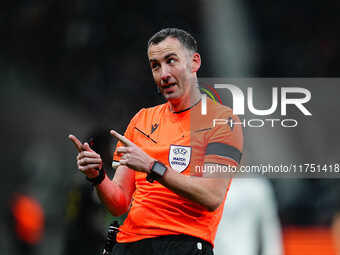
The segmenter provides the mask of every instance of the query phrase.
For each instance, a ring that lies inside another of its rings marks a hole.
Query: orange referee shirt
[[[232,109],[207,99],[207,115],[201,115],[201,102],[189,110],[179,113],[171,112],[168,103],[145,109],[141,109],[130,122],[124,135],[151,156],[185,175],[201,175],[201,171],[196,171],[206,163],[214,163],[237,166],[240,161],[243,144],[242,127],[235,124],[232,128],[227,124],[213,126],[213,119],[227,120],[231,118],[235,121],[239,121],[237,117],[232,115]],[[164,235],[173,235],[184,234],[197,237],[210,242],[213,246],[218,224],[222,215],[224,201],[215,211],[210,212],[202,206],[178,195],[157,182],[149,183],[146,179],[146,174],[135,171],[135,181],[136,189],[133,195],[132,205],[126,219],[117,236],[117,242],[132,242],[147,238],[151,238]],[[121,158],[115,151],[113,159],[117,161]],[[117,148],[123,145],[119,141]]]

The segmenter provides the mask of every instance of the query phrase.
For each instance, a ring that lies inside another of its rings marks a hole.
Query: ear
[[[192,72],[197,72],[199,69],[201,65],[201,58],[199,53],[195,52],[192,56]]]

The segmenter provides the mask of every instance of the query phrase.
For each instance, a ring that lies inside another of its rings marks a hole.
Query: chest
[[[148,154],[152,157],[163,162],[165,164],[171,167],[177,171],[185,174],[190,172],[190,167],[194,164],[198,164],[203,161],[207,142],[206,132],[193,132],[189,119],[168,120],[170,119],[154,118],[147,119],[135,124],[134,130],[133,141]]]

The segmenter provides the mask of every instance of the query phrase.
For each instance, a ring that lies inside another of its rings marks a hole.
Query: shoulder
[[[200,118],[202,119],[201,123],[206,123],[205,127],[206,126],[211,127],[207,133],[208,143],[213,143],[224,144],[234,147],[238,150],[236,153],[237,154],[243,150],[243,132],[242,127],[240,124],[240,120],[238,116],[233,114],[233,112],[231,108],[208,99],[207,102],[207,114],[205,118]],[[239,164],[240,159],[240,155],[236,160]],[[217,146],[220,148],[227,148],[224,146]],[[216,149],[215,144],[212,148]]]
[[[163,112],[167,109],[168,105],[168,103],[164,103],[164,104],[157,105],[152,107],[144,108],[143,108],[139,111],[143,113],[141,114],[148,114],[159,113]]]
[[[202,101],[201,105],[202,106],[195,109],[195,114],[191,115],[192,120],[191,122],[197,124],[195,125],[209,127],[213,126],[215,127],[214,123],[217,121],[220,122],[228,122],[228,120],[232,119],[236,121],[238,121],[238,117],[235,115],[233,115],[233,110],[229,107],[207,98],[206,105],[206,110],[204,114],[203,112],[204,106]]]
[[[152,107],[144,108],[140,109],[135,115],[132,119],[131,122],[139,122],[142,120],[154,119],[155,116],[162,116],[165,111],[166,111],[168,104],[166,103],[158,105]]]
[[[227,117],[231,117],[233,114],[233,112],[231,108],[222,104],[218,102],[215,102],[209,98],[207,100],[207,112],[208,112],[210,116],[215,117],[223,117],[221,116]]]

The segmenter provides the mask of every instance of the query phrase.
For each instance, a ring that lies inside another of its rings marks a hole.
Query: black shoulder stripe
[[[149,139],[154,143],[157,144],[157,141],[156,141],[150,137],[151,136],[147,134],[138,128],[137,127],[133,127],[142,134]]]
[[[209,143],[206,149],[205,155],[216,155],[230,158],[237,162],[238,163],[240,163],[241,158],[242,154],[238,149],[234,147],[223,143],[219,143],[215,142],[216,143]]]

